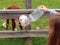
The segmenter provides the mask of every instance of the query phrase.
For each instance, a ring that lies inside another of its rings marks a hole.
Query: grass
[[[0,41],[0,45],[25,45],[25,43],[24,38],[12,38],[8,39],[10,38],[4,39],[6,38],[2,39],[1,37]],[[32,38],[32,45],[46,45],[47,43],[47,37],[34,37],[36,38]]]
[[[44,5],[49,8],[60,8],[59,4],[60,6],[60,4],[59,0],[55,1],[57,0],[32,0],[32,7],[35,8],[40,5]]]
[[[32,43],[33,41],[32,45],[46,45],[47,43],[48,38],[46,37],[34,37],[36,38],[32,38]]]
[[[54,0],[32,0],[32,8],[35,8],[40,5],[44,5],[48,7],[49,8],[60,8],[60,5],[59,7],[60,3],[59,1],[60,1],[60,0],[56,0],[58,1]],[[21,8],[25,8],[25,4],[24,6],[25,1],[23,0],[17,0],[19,1],[15,0],[0,0],[0,9],[6,8],[11,5],[15,4],[21,7]]]
[[[48,18],[41,18],[36,21],[32,23],[32,29],[36,29],[36,27],[39,27],[41,29],[48,29]]]
[[[60,8],[60,0],[55,1],[57,0],[32,0],[32,8],[35,8],[40,5],[44,5],[49,8]],[[21,8],[25,8],[24,2],[26,1],[23,0],[0,0],[0,9],[6,8],[7,10],[7,7],[13,4],[15,4],[21,7]],[[18,38],[12,39],[14,38],[9,39],[5,39],[4,37],[4,39],[0,38],[0,45],[25,45],[25,43],[24,38]],[[45,28],[43,29],[48,29],[48,18],[42,18],[40,19],[39,19],[36,21],[32,23],[32,29],[36,29],[36,27],[38,27],[42,29]],[[32,38],[32,45],[46,45],[48,38],[49,37],[36,37]],[[2,20],[0,20],[0,30],[6,30],[1,26],[4,21]],[[9,29],[11,29],[12,28],[10,23],[9,25]],[[18,25],[17,28],[19,29]]]
[[[8,39],[3,38],[5,39],[0,39],[0,45],[24,45],[24,38],[9,38],[11,39],[7,38]]]

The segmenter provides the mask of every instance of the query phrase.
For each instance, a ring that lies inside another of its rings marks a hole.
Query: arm
[[[50,15],[52,15],[57,13],[59,13],[54,10],[50,10]]]
[[[46,12],[50,12],[50,15],[52,15],[57,13],[59,13],[54,10],[52,10],[44,6],[39,6],[38,9],[41,10],[45,11]]]

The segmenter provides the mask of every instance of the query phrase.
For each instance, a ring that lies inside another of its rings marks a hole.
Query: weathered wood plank
[[[31,7],[32,4],[31,2],[33,1],[30,0],[25,0],[25,8],[27,9],[31,9],[32,5]],[[31,39],[33,38],[29,37],[26,37],[25,40],[25,44],[28,45],[32,45],[32,40]],[[25,27],[25,30],[31,30],[31,25],[29,25]]]
[[[19,37],[37,37],[44,36],[48,36],[48,31],[46,30],[22,30],[18,31],[0,31],[0,38],[13,38],[16,37],[14,38]]]
[[[28,9],[29,10],[25,9],[20,9],[22,10],[0,10],[0,19],[11,19],[20,18],[18,17],[22,14],[27,14],[31,13],[32,10]]]
[[[11,19],[20,18],[18,17],[22,14],[29,14],[35,9],[22,9],[20,10],[0,10],[0,19]],[[42,17],[43,18],[45,18],[50,17],[49,13],[45,13]],[[59,12],[60,12],[60,10],[56,10]]]
[[[32,5],[31,7],[32,3],[32,0],[25,0],[25,8],[28,9],[32,8]]]
[[[31,13],[31,11],[35,10],[33,9],[14,9],[10,10],[0,10],[0,13],[18,13],[23,14],[27,14]]]

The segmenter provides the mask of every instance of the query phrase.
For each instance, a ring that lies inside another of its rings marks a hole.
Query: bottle
[[[30,22],[34,22],[35,21],[39,18],[44,14],[44,11],[40,10],[38,8],[34,10],[33,11],[30,15],[29,13],[28,19],[29,17]]]

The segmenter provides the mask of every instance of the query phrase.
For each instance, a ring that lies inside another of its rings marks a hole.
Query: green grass
[[[24,38],[12,38],[8,39],[10,38],[5,39],[4,37],[4,39],[0,38],[0,45],[25,45],[25,43]],[[47,43],[47,37],[34,37],[36,38],[32,38],[32,45],[46,45]]]
[[[9,38],[11,39],[7,38],[8,39],[3,38],[5,39],[0,39],[0,45],[24,45],[24,38]]]
[[[58,1],[54,0],[32,0],[32,7],[35,8],[40,5],[44,5],[48,7],[49,8],[60,8],[60,5],[59,7],[60,3],[59,1],[60,1],[60,0],[56,0]]]
[[[36,29],[36,27],[39,27],[41,29],[48,29],[48,18],[39,18],[41,19],[36,20],[38,21],[32,22],[32,29]]]
[[[60,1],[59,3],[60,0],[55,1],[57,0],[32,0],[32,8],[35,8],[40,5],[44,5],[50,8],[60,8]],[[25,4],[24,6],[25,0],[17,0],[19,1],[15,0],[0,0],[0,7],[1,9],[6,8],[11,5],[15,4],[21,7],[21,8],[25,8]]]
[[[44,5],[48,7],[49,8],[60,8],[60,0],[55,1],[57,0],[32,0],[32,8],[35,8],[40,5]],[[25,43],[24,38],[14,38],[16,39],[12,38],[10,39],[6,39],[4,38],[5,39],[0,38],[0,45],[25,45]],[[15,4],[21,7],[21,8],[25,8],[24,1],[25,0],[0,0],[0,9],[6,8],[11,5]],[[38,27],[42,29],[48,29],[48,18],[42,18],[40,19],[39,19],[36,21],[32,23],[32,29],[36,29],[36,27]],[[32,38],[32,45],[46,45],[47,43],[48,37],[34,37],[36,38]],[[1,26],[4,21],[2,20],[0,20],[0,30],[6,30]],[[11,31],[12,26],[11,28],[11,24],[9,24],[9,28]],[[18,26],[16,27],[20,30]],[[10,21],[10,23],[11,23],[11,22]]]
[[[36,38],[32,38],[32,45],[46,45],[47,43],[48,38],[46,37],[34,37]]]

